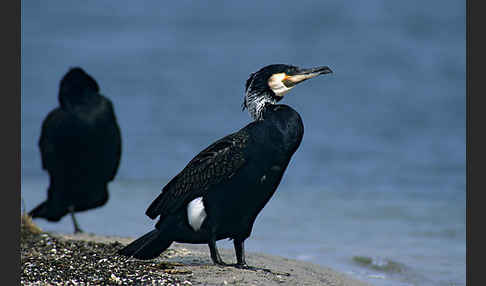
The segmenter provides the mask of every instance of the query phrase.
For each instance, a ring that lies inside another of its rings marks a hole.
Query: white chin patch
[[[275,74],[270,77],[268,81],[269,86],[275,94],[277,96],[281,97],[289,91],[292,87],[286,87],[282,81],[283,81],[285,77],[285,73],[278,73],[280,74]]]
[[[190,202],[187,207],[187,211],[188,221],[190,225],[194,230],[194,231],[198,231],[200,228],[206,217],[206,213],[204,207],[202,199],[202,197],[198,197]]]

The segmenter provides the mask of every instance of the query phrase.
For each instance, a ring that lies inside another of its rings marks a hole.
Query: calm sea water
[[[104,235],[139,236],[152,228],[154,223],[143,214],[168,180],[180,171],[195,154],[217,139],[246,125],[251,119],[241,109],[245,81],[250,73],[270,63],[287,63],[304,67],[328,64],[336,73],[306,82],[287,95],[283,102],[292,106],[301,114],[305,127],[303,142],[293,158],[277,192],[257,219],[252,235],[247,241],[247,249],[319,263],[376,285],[465,285],[466,266],[465,93],[465,1],[354,1],[330,1],[253,1],[196,3],[192,1],[165,2],[99,1],[68,2],[54,1],[40,3],[22,1],[22,158],[22,195],[27,211],[45,199],[48,177],[42,170],[37,144],[42,118],[56,106],[59,81],[69,67],[79,65],[96,78],[103,93],[113,101],[123,136],[122,162],[116,179],[110,186],[110,201],[102,208],[79,214],[77,219],[86,231]],[[72,232],[73,228],[69,216],[57,223],[35,220],[45,231]],[[228,241],[220,241],[222,247],[232,248]]]

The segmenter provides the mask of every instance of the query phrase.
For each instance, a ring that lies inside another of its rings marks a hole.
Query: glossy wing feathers
[[[211,187],[220,183],[230,178],[244,165],[245,161],[243,154],[243,149],[246,145],[248,140],[248,135],[241,131],[227,136],[215,142],[192,159],[185,168],[164,187],[161,194],[152,203],[146,211],[146,215],[153,219],[160,215],[161,218],[168,214],[173,213],[196,197],[204,195]]]

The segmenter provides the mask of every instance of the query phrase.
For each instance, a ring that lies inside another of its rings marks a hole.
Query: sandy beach
[[[247,263],[253,268],[249,269],[240,269],[230,266],[223,267],[214,265],[209,256],[209,251],[207,245],[179,244],[175,243],[157,259],[144,261],[122,257],[115,253],[135,238],[107,236],[100,236],[92,234],[65,234],[44,232],[38,228],[28,219],[22,219],[21,232],[21,285],[143,285],[149,284],[154,285],[304,285],[363,286],[368,284],[351,278],[329,268],[306,262],[258,253],[247,252]],[[233,250],[221,249],[222,259],[228,263],[235,263]]]

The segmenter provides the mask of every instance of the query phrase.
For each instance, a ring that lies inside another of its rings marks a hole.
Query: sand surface
[[[246,257],[247,263],[254,268],[249,270],[232,267],[223,267],[214,265],[210,259],[208,245],[183,244],[173,243],[170,249],[177,250],[168,257],[155,259],[161,261],[170,262],[176,265],[171,273],[189,281],[194,285],[331,285],[336,286],[340,285],[359,286],[370,285],[337,272],[329,268],[306,262],[258,253],[247,252]],[[58,234],[58,236],[64,239],[91,241],[107,243],[118,242],[124,245],[128,244],[133,238],[112,237],[83,234],[72,235]],[[220,249],[221,256],[226,263],[235,263],[234,251],[226,249]]]
[[[212,263],[207,245],[181,244],[175,243],[156,259],[143,261],[118,255],[117,251],[135,239],[120,237],[95,235],[86,233],[78,234],[65,234],[44,232],[35,225],[28,216],[22,216],[20,233],[21,265],[20,273],[22,285],[303,285],[364,286],[369,284],[351,278],[329,268],[310,263],[266,254],[246,252],[246,260],[251,269],[242,269],[231,266],[217,266]],[[226,263],[235,263],[234,250],[220,249],[220,254]]]

